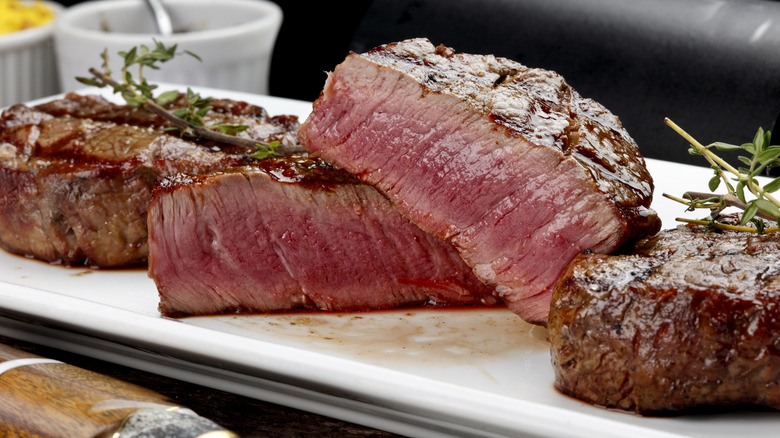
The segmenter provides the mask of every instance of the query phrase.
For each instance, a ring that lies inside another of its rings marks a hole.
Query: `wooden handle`
[[[70,365],[52,361],[43,361],[40,357],[0,344],[0,415],[5,433],[12,437],[85,437],[110,436],[127,416],[140,409],[152,407],[169,407],[177,405],[162,395],[138,386]]]

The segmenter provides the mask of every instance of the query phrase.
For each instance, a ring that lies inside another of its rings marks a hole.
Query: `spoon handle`
[[[155,20],[159,33],[164,36],[168,36],[174,33],[170,17],[162,4],[161,0],[145,0],[151,10]]]

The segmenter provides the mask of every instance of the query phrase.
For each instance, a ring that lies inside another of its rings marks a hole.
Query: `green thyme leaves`
[[[279,156],[277,149],[280,145],[279,141],[273,141],[266,145],[258,144],[257,146],[259,150],[253,154],[250,155],[252,158],[263,159]]]
[[[777,222],[780,218],[780,202],[771,194],[780,189],[780,177],[772,180],[762,186],[758,178],[770,168],[780,166],[780,146],[770,144],[771,133],[759,128],[753,138],[752,142],[736,145],[721,142],[717,142],[704,146],[667,118],[666,123],[691,143],[689,153],[703,156],[710,164],[713,174],[708,183],[709,193],[686,192],[681,199],[664,193],[664,196],[687,205],[689,210],[700,209],[710,209],[710,214],[703,222],[714,229],[735,229],[760,233],[777,231],[777,227],[766,227],[764,219]],[[728,207],[737,207],[743,211],[739,216],[739,226],[736,227],[719,222],[721,212]],[[732,166],[713,151],[742,152],[737,158],[741,165]],[[718,195],[713,193],[723,185],[727,193]],[[693,221],[685,219],[677,219],[684,222],[701,223],[702,221]]]
[[[212,109],[212,98],[205,98],[188,87],[186,95],[186,106],[170,110],[166,108],[179,102],[180,92],[176,90],[165,91],[155,96],[158,85],[149,83],[144,76],[145,69],[160,69],[161,65],[180,55],[186,55],[201,60],[197,55],[189,51],[178,51],[177,45],[168,46],[154,39],[154,46],[141,45],[117,54],[123,61],[119,80],[115,80],[109,67],[107,50],[101,54],[102,64],[102,71],[93,68],[89,70],[93,77],[76,77],[78,81],[89,86],[102,87],[111,86],[115,94],[119,94],[129,106],[154,112],[169,122],[171,126],[164,130],[169,131],[178,131],[180,135],[200,137],[224,143],[238,145],[258,149],[251,156],[255,158],[266,158],[279,156],[281,148],[278,141],[265,144],[236,136],[240,133],[248,129],[248,125],[219,124],[207,125],[207,115]],[[298,151],[293,149],[287,153]]]

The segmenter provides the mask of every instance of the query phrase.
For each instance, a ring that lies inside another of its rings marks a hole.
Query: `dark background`
[[[742,143],[751,140],[758,126],[772,130],[780,108],[780,2],[763,0],[365,0],[338,3],[277,0],[285,15],[273,57],[270,78],[270,94],[309,101],[317,98],[327,75],[351,50],[361,52],[381,44],[413,37],[427,37],[435,44],[444,44],[458,51],[507,57],[531,67],[539,67],[557,71],[584,96],[595,99],[619,116],[646,156],[703,165],[702,158],[687,155],[687,143],[663,123],[668,116],[705,144],[715,141]]]

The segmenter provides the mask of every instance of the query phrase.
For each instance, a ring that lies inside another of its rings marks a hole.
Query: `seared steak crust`
[[[451,49],[418,39],[378,47],[362,55],[351,54],[331,73],[309,119],[302,126],[298,136],[303,147],[378,188],[411,220],[426,231],[452,242],[480,279],[494,286],[514,311],[530,322],[545,322],[552,286],[569,261],[584,248],[607,254],[627,241],[657,232],[661,224],[650,207],[653,184],[638,149],[617,118],[596,102],[581,97],[559,75],[501,58],[454,53]]]
[[[467,305],[496,303],[491,290],[476,279],[451,245],[422,231],[398,213],[384,197],[371,187],[317,159],[300,155],[263,161],[231,171],[199,176],[178,176],[162,179],[155,189],[149,212],[150,275],[158,286],[161,314],[172,316],[300,310],[333,311],[363,311],[415,305]]]
[[[113,267],[145,264],[148,256],[146,214],[154,182],[162,177],[179,173],[204,173],[246,164],[255,161],[239,151],[222,152],[206,144],[196,144],[162,132],[164,124],[154,115],[125,106],[112,104],[100,98],[70,95],[65,99],[44,104],[36,109],[18,105],[6,110],[0,120],[0,244],[9,251],[55,263],[101,267]],[[284,129],[297,128],[297,123],[290,123]],[[281,128],[272,134],[281,136]],[[285,130],[287,138],[295,135]],[[236,102],[235,107],[248,108]]]
[[[756,404],[780,408],[780,253],[780,239],[775,235],[756,236],[745,233],[706,233],[697,228],[682,226],[643,241],[632,255],[580,255],[571,264],[555,288],[549,320],[550,341],[557,388],[566,393],[599,405],[645,413],[658,413],[707,405]]]

